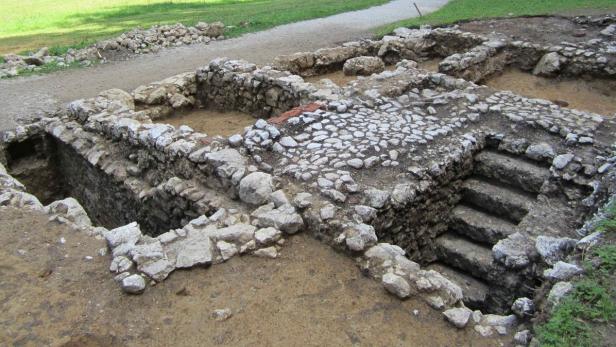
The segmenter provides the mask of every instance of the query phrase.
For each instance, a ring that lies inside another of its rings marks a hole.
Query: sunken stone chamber
[[[182,226],[192,219],[204,214],[211,215],[215,210],[211,205],[205,188],[196,182],[169,175],[164,166],[158,166],[155,158],[144,149],[130,148],[125,144],[109,141],[92,134],[78,131],[76,124],[70,123],[71,129],[64,128],[64,132],[58,137],[41,131],[24,139],[4,144],[3,155],[9,173],[23,182],[29,192],[36,196],[45,204],[68,197],[73,197],[79,201],[95,224],[109,228],[114,228],[136,221],[140,224],[144,232],[154,236]],[[90,140],[70,135],[71,132],[87,136]],[[172,163],[177,165],[178,171],[182,170],[182,163]]]

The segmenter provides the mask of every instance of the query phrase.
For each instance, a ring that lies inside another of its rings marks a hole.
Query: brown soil
[[[245,113],[233,111],[222,112],[214,110],[204,109],[196,109],[185,112],[175,114],[160,121],[161,122],[170,124],[177,127],[181,125],[186,125],[190,127],[195,131],[205,133],[212,136],[220,135],[225,137],[240,133],[243,133],[244,128],[254,124],[256,120],[253,116]]]
[[[1,209],[0,222],[3,227],[0,236],[0,308],[3,313],[0,319],[0,345],[37,346],[47,345],[60,346],[197,346],[225,345],[242,346],[314,346],[345,345],[388,346],[501,346],[512,337],[486,339],[479,337],[472,329],[456,330],[444,321],[441,315],[421,302],[413,299],[402,302],[386,293],[377,282],[362,276],[351,258],[335,253],[328,247],[302,234],[287,241],[279,258],[275,260],[244,256],[216,266],[175,272],[164,282],[137,296],[123,294],[108,272],[109,256],[99,256],[96,251],[104,246],[104,242],[56,224],[49,224],[47,216],[23,210]],[[221,322],[211,319],[212,310],[228,307],[234,313],[230,319]],[[63,244],[59,242],[61,236],[67,241]],[[412,310],[420,311],[416,317]]]
[[[499,19],[480,21],[473,21],[460,24],[460,30],[473,32],[485,35],[493,35],[497,33],[514,40],[519,40],[548,45],[555,45],[559,44],[563,41],[572,42],[583,42],[598,37],[601,28],[581,25],[575,23],[566,18],[560,17],[519,17],[521,18]]]
[[[502,74],[491,78],[485,82],[486,85],[495,89],[504,90],[509,90],[521,95],[529,97],[545,99],[559,103],[565,102],[571,108],[594,112],[602,115],[613,116],[616,112],[616,81],[608,80],[594,80],[588,81],[581,79],[562,79],[564,80],[543,78],[515,69],[507,69]]]

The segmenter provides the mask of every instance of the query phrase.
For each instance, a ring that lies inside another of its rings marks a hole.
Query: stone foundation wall
[[[197,97],[203,106],[224,110],[236,110],[251,114],[257,117],[265,118],[285,112],[290,109],[311,100],[310,95],[315,89],[296,76],[267,67],[258,70],[255,65],[240,61],[235,61],[223,59],[216,59],[207,66],[198,69],[196,78],[197,82]]]

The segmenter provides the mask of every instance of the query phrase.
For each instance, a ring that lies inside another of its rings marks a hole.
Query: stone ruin
[[[240,253],[275,258],[288,235],[304,231],[356,259],[363,273],[382,282],[385,289],[402,299],[417,295],[459,327],[471,325],[482,335],[505,333],[533,314],[536,288],[556,282],[553,291],[562,292],[566,280],[582,271],[576,265],[563,262],[568,253],[589,243],[587,221],[615,191],[614,120],[601,115],[566,108],[545,100],[528,98],[473,83],[509,65],[547,75],[590,76],[613,79],[616,75],[616,55],[608,39],[577,47],[547,47],[525,42],[492,41],[481,36],[449,28],[400,29],[378,41],[369,40],[276,58],[272,66],[257,67],[249,62],[219,58],[201,68],[135,89],[131,94],[114,88],[90,99],[72,101],[66,111],[2,133],[0,205],[31,208],[51,214],[53,220],[106,239],[111,252],[110,270],[126,292],[139,293],[150,283],[160,282],[176,269],[220,263]],[[163,122],[175,112],[195,108],[245,111],[260,119],[242,132],[227,138],[200,133],[186,126],[174,127]],[[302,77],[341,70],[348,60],[360,57],[377,57],[396,69],[362,77],[344,87],[328,81],[307,84]],[[417,61],[435,56],[443,57],[438,74],[417,68]]]

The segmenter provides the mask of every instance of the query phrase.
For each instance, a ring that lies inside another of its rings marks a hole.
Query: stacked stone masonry
[[[198,70],[138,88],[130,94],[120,90],[105,91],[95,98],[72,102],[66,112],[2,134],[5,148],[38,136],[54,142],[59,161],[68,163],[61,173],[83,186],[93,187],[98,196],[85,189],[66,192],[78,199],[95,222],[115,230],[102,230],[114,255],[112,268],[127,291],[143,291],[139,275],[160,282],[175,268],[216,263],[243,252],[275,257],[281,236],[304,230],[357,259],[362,271],[382,282],[385,289],[401,298],[419,296],[462,328],[471,321],[482,335],[512,327],[524,314],[500,316],[472,312],[464,306],[494,313],[511,313],[511,307],[530,307],[515,299],[532,296],[536,281],[556,278],[554,272],[567,266],[559,264],[586,230],[582,226],[614,190],[613,121],[601,115],[565,108],[545,100],[531,99],[473,84],[501,64],[518,64],[532,70],[547,52],[562,54],[569,59],[555,74],[599,74],[613,79],[613,56],[603,61],[605,41],[594,44],[595,53],[568,56],[562,51],[511,42],[494,43],[480,36],[449,28],[412,30],[401,28],[382,40],[346,43],[342,46],[277,58],[271,68],[220,57]],[[240,133],[224,139],[163,123],[175,110],[204,107],[247,112],[260,119]],[[328,83],[306,83],[302,77],[341,69],[347,60],[363,56],[378,56],[387,64],[396,64],[394,70],[362,77],[344,87]],[[1,205],[44,207],[11,176],[11,154],[6,150],[3,159]],[[449,56],[441,63],[440,74],[418,69],[415,61],[434,56]],[[520,48],[538,51],[531,62],[515,61]],[[100,217],[101,210],[114,216]],[[476,67],[492,59],[488,67]]]

